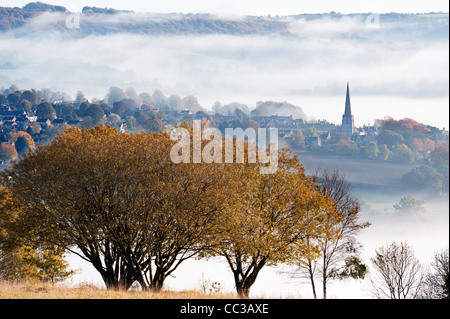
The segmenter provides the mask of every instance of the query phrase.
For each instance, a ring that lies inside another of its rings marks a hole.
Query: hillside
[[[32,26],[32,31],[52,31],[56,30],[63,31],[76,36],[85,36],[93,34],[106,34],[120,32],[155,35],[164,34],[257,34],[278,33],[286,30],[286,23],[257,17],[253,17],[230,19],[216,17],[208,14],[137,14],[131,11],[116,10],[109,8],[100,8],[85,6],[80,14],[80,28],[66,28],[65,21],[71,13],[65,7],[54,6],[38,2],[29,4],[21,8],[0,7],[0,31],[13,30],[24,26],[33,19],[44,13],[48,14],[45,18],[45,29],[42,23]]]
[[[7,7],[0,7],[0,31],[10,30],[16,28],[23,26],[26,22],[35,17],[45,12],[67,12],[66,8],[61,6],[55,6],[46,4],[39,2],[34,3],[30,3],[22,8],[14,7],[15,8]]]
[[[344,174],[347,180],[351,183],[360,187],[377,187],[381,189],[386,188],[390,189],[395,188],[405,188],[401,183],[402,176],[410,171],[413,167],[413,165],[363,159],[338,156],[328,154],[317,154],[304,152],[298,154],[301,161],[308,173],[312,174],[317,170],[322,170],[326,169],[333,170],[337,170]]]

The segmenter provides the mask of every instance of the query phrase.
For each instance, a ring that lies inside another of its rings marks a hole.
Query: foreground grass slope
[[[44,284],[25,283],[15,284],[11,284],[0,282],[0,299],[232,299],[237,297],[233,294],[229,294],[211,293],[213,294],[203,293],[195,290],[177,291],[163,291],[156,293],[151,292],[135,291],[108,290],[90,286],[81,286],[75,287],[55,286]]]

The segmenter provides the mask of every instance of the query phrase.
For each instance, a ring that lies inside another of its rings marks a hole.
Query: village
[[[375,160],[390,160],[412,164],[426,159],[437,146],[448,147],[448,131],[425,125],[411,119],[379,121],[370,126],[356,127],[351,109],[349,84],[347,83],[344,111],[341,124],[330,123],[326,119],[311,121],[289,115],[273,114],[277,107],[281,108],[283,104],[271,102],[260,103],[258,108],[250,112],[239,104],[209,111],[200,106],[196,98],[192,96],[182,98],[178,96],[165,97],[161,91],[157,90],[152,94],[116,94],[117,89],[110,91],[108,100],[95,100],[91,103],[81,94],[73,101],[66,101],[63,94],[50,94],[49,91],[19,90],[5,89],[0,97],[0,142],[3,148],[15,146],[16,149],[8,153],[4,151],[0,153],[2,163],[15,159],[29,149],[41,144],[46,144],[67,128],[73,126],[90,128],[99,125],[109,125],[120,131],[134,132],[147,131],[169,131],[182,121],[202,120],[224,133],[225,128],[278,128],[278,144],[280,148],[285,147],[298,151],[329,153],[346,156],[358,156]],[[29,135],[28,142],[34,145],[17,145],[18,132],[25,132]],[[267,112],[268,105],[273,108]]]

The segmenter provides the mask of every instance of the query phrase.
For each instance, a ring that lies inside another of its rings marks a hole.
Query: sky
[[[332,0],[301,1],[295,0],[203,0],[158,0],[146,1],[130,0],[126,1],[116,0],[83,0],[79,1],[67,0],[42,0],[41,2],[64,6],[73,12],[79,12],[85,6],[109,7],[110,8],[132,10],[139,12],[152,12],[165,13],[172,12],[191,13],[204,12],[220,14],[259,15],[286,15],[304,13],[320,13],[334,11],[344,13],[371,12],[381,13],[388,12],[395,12],[408,13],[440,11],[445,12],[449,12],[449,3],[445,0],[388,0],[366,1],[342,0],[338,1]],[[1,0],[1,6],[16,6],[20,7],[32,1],[33,0]]]

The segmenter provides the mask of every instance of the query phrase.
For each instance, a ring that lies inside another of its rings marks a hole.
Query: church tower
[[[354,122],[354,118],[351,112],[350,94],[349,91],[349,83],[347,82],[346,102],[345,103],[345,112],[343,116],[342,117],[342,121],[341,132],[346,134],[350,137],[353,137],[352,136],[355,131]]]

